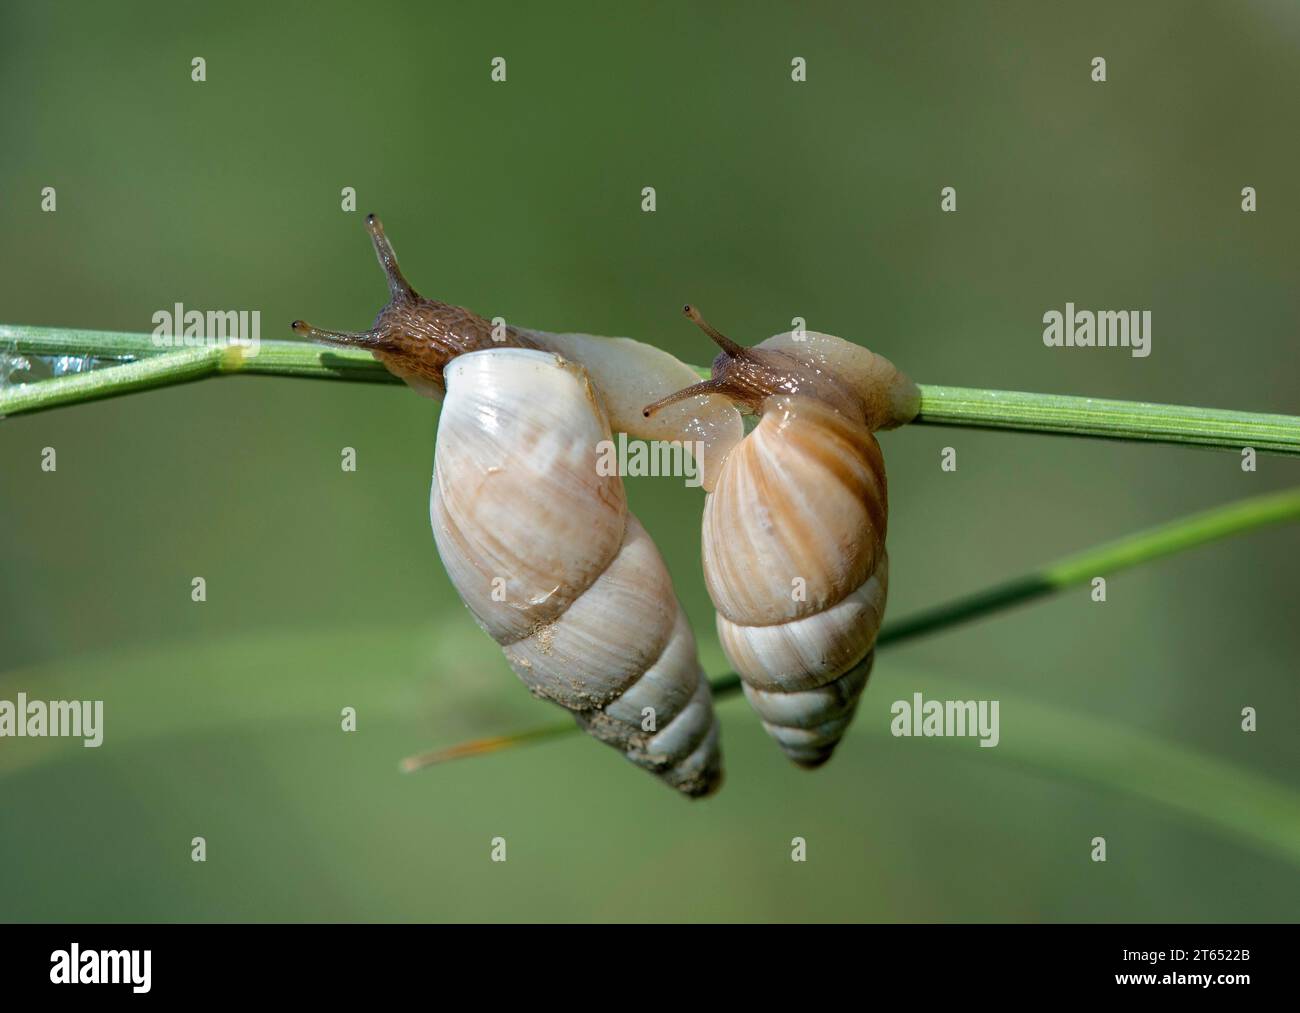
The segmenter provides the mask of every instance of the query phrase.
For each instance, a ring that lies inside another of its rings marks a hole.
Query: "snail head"
[[[389,301],[378,314],[370,331],[343,332],[320,329],[302,320],[293,321],[292,330],[301,337],[337,347],[356,347],[371,351],[389,370],[416,388],[439,394],[444,388],[443,371],[449,360],[468,352],[497,347],[535,347],[532,341],[510,326],[488,320],[470,310],[420,296],[402,274],[395,253],[376,214],[368,214],[364,222],[389,288]]]
[[[728,397],[743,413],[760,414],[769,398],[782,395],[812,397],[826,402],[836,409],[853,412],[856,399],[827,370],[815,368],[777,349],[743,346],[724,335],[705,320],[696,307],[686,304],[682,312],[722,349],[713,361],[710,378],[675,392],[647,406],[642,413],[648,418],[665,406],[691,397],[714,394]]]

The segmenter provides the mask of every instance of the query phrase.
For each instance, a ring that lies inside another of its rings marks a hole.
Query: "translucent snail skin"
[[[597,469],[598,444],[611,438],[611,419],[641,419],[642,390],[668,391],[694,373],[670,356],[637,342],[500,327],[470,311],[419,296],[404,279],[379,221],[372,214],[366,221],[392,297],[367,333],[325,332],[298,320],[295,333],[331,344],[366,348],[419,392],[442,398],[430,506],[434,537],[449,577],[481,627],[501,645],[513,670],[534,694],[568,709],[584,729],[690,798],[716,792],[723,778],[719,734],[708,681],[699,666],[693,636],[657,547],[627,507],[622,479]],[[712,442],[733,443],[741,426],[730,407],[699,403],[657,427],[635,422],[639,434],[686,430]],[[592,363],[572,361],[585,351]]]
[[[921,397],[915,384],[884,358],[838,337],[809,331],[779,334],[750,349],[725,338],[688,305],[684,312],[720,346],[710,377],[645,407],[646,416],[699,395],[712,395],[760,418],[751,432],[733,444],[719,444],[703,514],[703,567],[717,615],[717,630],[727,657],[743,681],[745,694],[770,733],[794,763],[813,768],[828,760],[852,718],[872,667],[875,640],[884,614],[888,580],[886,474],[875,430],[894,428],[915,418]]]

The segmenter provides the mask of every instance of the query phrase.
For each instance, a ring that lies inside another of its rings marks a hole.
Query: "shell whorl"
[[[743,681],[746,694],[767,729],[793,761],[810,767],[827,760],[850,722],[870,672],[876,637],[884,612],[888,581],[886,477],[879,445],[866,426],[813,397],[769,397],[757,427],[730,452],[704,508],[703,557],[706,580],[716,608],[718,635],[729,660]]]
[[[689,796],[709,795],[721,782],[719,733],[708,683],[697,661],[694,639],[654,542],[628,509],[620,477],[598,473],[596,444],[611,437],[606,413],[584,369],[550,352],[502,347],[457,357],[445,368],[446,396],[439,424],[430,510],[434,536],[449,576],[479,623],[503,648],[511,667],[533,693],[569,709],[584,729]],[[646,707],[654,711],[649,731]]]

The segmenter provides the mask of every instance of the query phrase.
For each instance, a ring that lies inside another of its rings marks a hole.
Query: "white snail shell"
[[[709,795],[721,781],[719,730],[708,685],[697,660],[694,640],[660,555],[642,525],[628,512],[621,478],[597,473],[597,442],[611,438],[602,400],[583,368],[547,351],[499,347],[456,357],[445,368],[446,394],[439,423],[430,510],[434,535],[449,576],[482,627],[502,645],[511,667],[533,693],[571,710],[586,730],[689,796]],[[653,730],[643,730],[647,707],[653,709]]]

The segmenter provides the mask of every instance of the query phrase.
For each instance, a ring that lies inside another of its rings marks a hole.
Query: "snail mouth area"
[[[373,356],[393,374],[423,395],[440,398],[445,394],[445,382],[441,365],[426,359],[396,351],[374,349]]]

